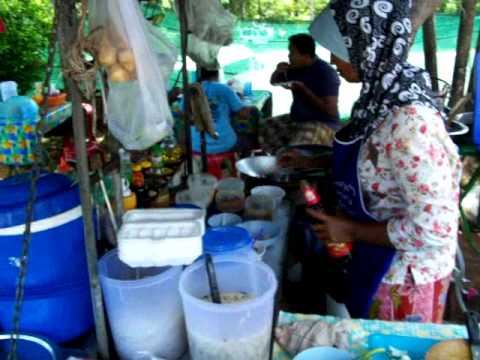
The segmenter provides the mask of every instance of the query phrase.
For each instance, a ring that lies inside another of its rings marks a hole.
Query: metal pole
[[[190,95],[188,90],[189,84],[186,55],[188,43],[188,21],[185,9],[185,5],[188,0],[179,0],[179,14],[181,38],[181,50],[182,66],[183,88],[184,103],[185,105],[184,113],[185,135],[185,145],[187,157],[187,174],[193,174],[193,168],[191,130],[191,112],[189,104],[190,104]]]
[[[109,359],[109,351],[107,330],[101,290],[98,277],[97,264],[98,259],[96,238],[95,235],[93,217],[93,209],[91,195],[87,152],[85,139],[86,139],[85,123],[83,109],[81,103],[82,100],[76,84],[71,79],[66,78],[72,101],[73,109],[73,126],[77,169],[84,226],[85,242],[85,248],[87,260],[94,317],[95,321],[97,345],[99,354],[101,359]]]
[[[115,204],[115,209],[117,221],[117,223],[119,226],[122,224],[122,220],[121,220],[124,213],[123,202],[123,191],[122,178],[120,172],[121,171],[114,171],[111,175],[113,183],[114,198]]]

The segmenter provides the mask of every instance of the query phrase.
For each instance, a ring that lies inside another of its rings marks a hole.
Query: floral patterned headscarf
[[[408,63],[407,59],[411,38],[412,26],[410,16],[412,0],[331,0],[330,7],[346,45],[351,63],[359,73],[363,84],[360,96],[353,108],[350,123],[346,130],[348,139],[352,139],[359,136],[368,137],[385,119],[391,112],[400,107],[408,104],[428,106],[437,109],[432,95],[430,75],[425,71]]]

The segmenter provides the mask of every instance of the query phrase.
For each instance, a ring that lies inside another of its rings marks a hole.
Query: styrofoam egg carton
[[[190,264],[202,254],[202,245],[203,225],[196,221],[144,222],[125,222],[121,227],[118,233],[118,242],[119,256],[120,260],[132,267],[170,266]]]
[[[178,221],[197,222],[202,226],[202,236],[205,231],[205,219],[206,213],[205,209],[194,209],[172,208],[164,208],[162,209],[136,209],[128,211],[122,216],[123,223],[142,223],[149,222],[153,223],[164,222],[174,222]]]

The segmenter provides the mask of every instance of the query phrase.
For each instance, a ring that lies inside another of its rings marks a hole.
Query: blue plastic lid
[[[253,241],[248,231],[242,228],[233,226],[231,227],[221,227],[208,229],[203,237],[203,243],[204,253],[216,254],[226,252],[237,250],[246,247],[251,248],[253,244]]]
[[[31,98],[23,96],[15,96],[10,98],[5,102],[0,102],[0,122],[4,122],[6,119],[10,123],[13,121],[36,123],[39,119],[39,107]]]
[[[34,206],[34,220],[39,220],[59,214],[72,209],[80,204],[79,191],[77,186],[73,184],[72,180],[62,174],[42,173],[37,181],[37,194]],[[29,200],[30,192],[31,173],[26,173],[8,178],[0,182],[0,228],[4,228],[24,224],[26,216],[25,212],[27,204]]]

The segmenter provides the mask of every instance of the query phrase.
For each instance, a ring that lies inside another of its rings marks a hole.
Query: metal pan
[[[267,155],[257,156],[251,155],[251,156],[240,160],[236,162],[236,169],[240,174],[259,179],[266,178],[273,176],[278,170],[277,160],[276,156]]]

